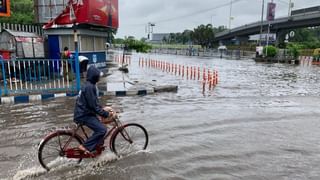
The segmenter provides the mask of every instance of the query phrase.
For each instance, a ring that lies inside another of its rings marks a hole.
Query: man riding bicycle
[[[87,79],[86,83],[82,86],[78,96],[75,104],[74,115],[74,121],[78,124],[82,124],[88,127],[95,132],[81,145],[78,148],[86,154],[89,154],[96,149],[96,146],[101,143],[102,143],[104,135],[106,134],[107,130],[106,126],[100,121],[97,115],[102,117],[101,120],[104,118],[112,117],[116,114],[110,109],[102,108],[99,104],[98,97],[96,85],[100,78],[101,73],[95,66],[90,66],[87,72]]]

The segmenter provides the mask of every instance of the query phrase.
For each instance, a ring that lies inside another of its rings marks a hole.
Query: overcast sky
[[[142,37],[146,37],[146,25],[150,22],[155,23],[154,32],[157,33],[183,32],[186,28],[191,30],[201,24],[213,23],[215,27],[223,25],[229,27],[230,3],[231,0],[119,0],[119,13],[120,23],[117,35],[115,36],[122,38],[126,36],[133,36],[139,39]],[[261,19],[262,0],[233,0],[231,15],[235,18],[231,21],[231,28],[262,20]],[[276,4],[276,17],[283,17],[288,15],[289,0],[273,0]],[[291,0],[294,4],[294,10],[313,6],[320,6],[320,0]],[[266,4],[272,0],[265,0],[265,4]]]

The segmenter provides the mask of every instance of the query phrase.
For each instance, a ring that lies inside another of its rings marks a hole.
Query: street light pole
[[[264,11],[264,0],[262,0],[262,8],[261,21],[260,30],[259,45],[260,47],[262,44],[262,39],[263,25]]]
[[[79,58],[78,39],[78,35],[77,30],[76,23],[74,20],[73,24],[74,38],[75,54],[75,61],[76,77],[76,87],[77,91],[80,91],[80,73]]]
[[[232,14],[232,6],[233,0],[231,0],[230,3],[230,8],[229,21],[229,30],[231,30],[231,22],[232,16],[231,18]]]
[[[213,26],[214,21],[213,17],[214,19],[214,15],[212,15],[211,18],[211,25]]]
[[[148,39],[150,40],[153,38],[151,37],[153,33],[153,28],[155,25],[155,23],[153,23],[149,22],[148,25]]]
[[[70,19],[73,23],[73,31],[74,39],[75,57],[75,61],[76,79],[76,89],[79,93],[81,87],[80,83],[80,74],[79,57],[78,40],[77,23],[76,25],[77,20],[72,3],[70,6]]]
[[[289,4],[288,13],[288,17],[292,16],[291,15],[292,4],[292,0],[289,0]]]

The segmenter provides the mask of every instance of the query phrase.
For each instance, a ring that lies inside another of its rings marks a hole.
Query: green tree
[[[164,43],[168,43],[167,37],[165,37],[167,36],[163,37],[162,42]]]
[[[296,59],[298,58],[299,54],[299,50],[303,49],[303,46],[298,44],[299,43],[289,43],[287,46],[289,54]]]
[[[148,44],[142,41],[141,41],[134,39],[135,38],[131,36],[131,37],[125,39],[123,43],[124,44],[126,44],[130,50],[136,50],[138,52],[146,53],[151,49],[153,48]]]
[[[125,40],[121,38],[116,38],[113,40],[113,44],[124,44]]]
[[[169,39],[168,40],[170,44],[176,43],[176,34],[174,33],[170,33],[169,35]]]
[[[11,12],[11,16],[9,17],[0,17],[0,22],[14,23],[27,24],[32,24],[34,21],[34,4],[33,0],[11,0],[10,3]]]
[[[215,37],[213,29],[211,24],[207,24],[209,25],[201,25],[194,29],[193,36],[193,41],[198,44],[202,46],[207,48],[212,46],[214,42],[214,37]]]
[[[182,34],[182,43],[185,44],[186,44],[192,41],[193,31],[189,30],[185,30]]]
[[[289,42],[293,43],[299,46],[299,48],[304,49],[312,49],[319,48],[320,46],[320,28],[318,27],[314,27],[316,28],[303,28],[292,30],[295,32],[295,36],[289,38]],[[292,48],[289,43],[286,47],[288,47]],[[290,32],[289,30],[288,33]]]
[[[303,29],[299,29],[295,30],[295,36],[291,38],[290,39],[291,42],[308,42],[313,41],[315,40],[315,36],[314,38],[312,31],[310,31],[310,30],[306,28],[301,28]]]

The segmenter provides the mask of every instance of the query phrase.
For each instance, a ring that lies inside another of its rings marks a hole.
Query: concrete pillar
[[[249,37],[247,36],[239,36],[235,37],[235,45],[243,45],[248,43],[249,39]]]

